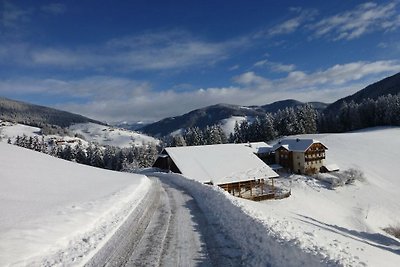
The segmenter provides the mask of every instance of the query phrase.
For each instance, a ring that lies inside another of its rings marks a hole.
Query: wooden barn
[[[165,148],[159,156],[153,166],[162,169],[182,174],[187,177],[206,184],[212,184],[217,185],[234,195],[251,198],[255,197],[256,194],[260,196],[260,187],[262,196],[266,192],[262,189],[267,182],[273,187],[273,179],[280,176],[254,154],[254,149],[244,144],[219,144],[217,145],[171,147]]]

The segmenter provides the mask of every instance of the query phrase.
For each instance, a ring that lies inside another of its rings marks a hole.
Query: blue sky
[[[261,105],[289,98],[305,101],[318,101],[331,102],[355,92],[371,83],[400,71],[400,4],[399,0],[391,1],[204,1],[22,1],[0,0],[0,96],[55,107],[85,115],[104,121],[149,121],[182,114],[196,108],[218,103],[226,103],[246,105]]]

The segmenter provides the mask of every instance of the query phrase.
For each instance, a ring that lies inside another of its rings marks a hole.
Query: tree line
[[[378,126],[400,126],[400,95],[390,95],[381,96],[375,100],[373,99],[365,99],[360,103],[355,103],[354,101],[348,102],[343,102],[339,111],[335,113],[333,112],[321,115],[319,121],[319,132],[343,132]]]
[[[17,136],[14,142],[15,145],[48,154],[62,159],[100,168],[119,171],[136,169],[141,168],[151,167],[155,160],[158,154],[158,150],[156,145],[152,143],[139,146],[134,146],[126,148],[121,148],[113,146],[108,146],[104,147],[100,146],[96,143],[90,143],[85,147],[79,139],[75,145],[66,144],[58,145],[52,140],[46,142],[43,135],[40,139],[38,136],[24,136]],[[7,143],[12,143],[10,138]]]
[[[307,104],[302,106],[285,108],[274,113],[267,113],[263,116],[259,116],[250,120],[244,120],[241,122],[236,122],[232,133],[228,136],[225,135],[220,125],[207,126],[204,130],[197,127],[185,129],[182,133],[169,138],[168,146],[182,146],[203,145],[227,143],[238,143],[268,141],[284,136],[303,134],[307,134],[331,132],[343,132],[378,126],[400,126],[400,95],[389,95],[391,94],[374,99],[364,99],[361,103],[351,102],[343,102],[339,110],[324,113],[316,110],[310,105]]]
[[[318,115],[316,110],[307,104],[296,108],[288,107],[275,113],[267,113],[263,116],[259,116],[251,121],[244,120],[240,123],[236,122],[234,127],[234,131],[228,136],[223,132],[221,125],[216,125],[208,126],[203,130],[196,127],[186,129],[182,134],[173,135],[167,143],[170,146],[183,146],[204,145],[230,143],[240,143],[264,141],[272,140],[280,136],[298,134],[317,133],[317,123]]]

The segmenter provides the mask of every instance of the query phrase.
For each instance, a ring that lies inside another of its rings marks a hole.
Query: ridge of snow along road
[[[0,266],[24,266],[28,265],[39,266],[60,264],[65,265],[78,265],[83,263],[107,241],[135,208],[139,205],[150,187],[151,182],[146,176],[128,173],[119,173],[91,167],[62,160],[40,153],[6,144],[0,142]]]
[[[243,207],[236,197],[231,195],[219,187],[205,185],[194,180],[191,180],[179,174],[167,173],[155,173],[148,174],[163,179],[169,179],[186,190],[196,199],[197,203],[206,216],[210,224],[219,225],[221,231],[235,242],[240,247],[242,255],[242,263],[246,266],[317,266],[335,265],[333,261],[316,252],[308,252],[301,249],[295,241],[288,242],[282,238],[270,227],[257,218],[249,214]]]

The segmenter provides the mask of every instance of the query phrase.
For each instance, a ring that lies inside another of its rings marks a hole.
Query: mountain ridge
[[[21,123],[34,126],[38,126],[44,124],[55,125],[61,127],[67,127],[73,124],[78,123],[92,122],[95,123],[105,125],[105,123],[96,120],[77,114],[48,107],[15,100],[9,99],[4,97],[0,97],[0,119],[5,120]]]
[[[218,123],[222,120],[235,116],[248,117],[255,117],[264,115],[267,113],[274,113],[281,109],[288,107],[295,107],[307,104],[293,99],[288,99],[286,100],[278,101],[262,106],[246,106],[221,103],[193,110],[184,114],[177,116],[165,118],[161,120],[138,129],[139,131],[156,136],[165,136],[177,130],[192,127],[196,127],[203,128]],[[328,104],[320,102],[307,102],[317,109],[324,109]]]
[[[348,103],[352,101],[356,103],[360,103],[364,99],[370,98],[371,99],[376,100],[378,97],[391,94],[391,95],[395,95],[400,93],[400,72],[393,75],[385,78],[371,84],[351,95],[342,98],[336,101],[327,107],[324,112],[327,113],[332,113],[338,111],[343,103],[346,102]]]

